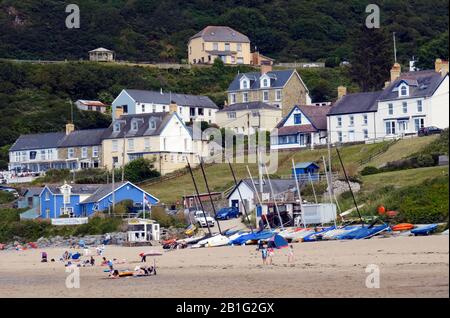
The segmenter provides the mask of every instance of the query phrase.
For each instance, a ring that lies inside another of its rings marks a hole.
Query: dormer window
[[[113,128],[113,132],[120,132],[120,123],[114,123]]]
[[[409,96],[407,95],[409,95],[409,89],[408,84],[407,86],[404,82],[403,85],[402,83],[398,89],[399,93],[399,97]]]
[[[132,131],[137,131],[138,129],[138,123],[137,121],[133,121],[131,126],[133,127],[131,127]]]
[[[263,87],[268,87],[268,80],[267,79],[263,79]]]
[[[248,89],[249,87],[249,81],[246,79],[245,79],[241,81],[241,89]]]
[[[150,127],[151,129],[155,129],[156,128],[156,124],[154,120],[151,120],[150,123]]]
[[[260,80],[260,86],[264,88],[270,87],[270,79],[267,75],[263,75]]]

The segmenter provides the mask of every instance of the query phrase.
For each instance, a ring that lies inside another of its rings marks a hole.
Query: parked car
[[[419,129],[418,134],[420,136],[425,136],[435,134],[440,134],[442,131],[443,130],[435,126],[431,126],[429,127],[424,127]]]
[[[8,192],[14,195],[15,198],[19,198],[19,194],[16,189],[10,188],[0,188],[0,191]]]
[[[200,227],[205,227],[210,226],[210,227],[214,226],[215,222],[215,220],[205,212],[204,212],[200,210],[198,211],[196,211],[194,215],[195,221]],[[205,221],[205,217],[206,215],[206,219]]]
[[[235,207],[227,207],[220,209],[216,214],[216,219],[225,220],[231,219],[232,218],[236,218],[240,216],[239,210]]]

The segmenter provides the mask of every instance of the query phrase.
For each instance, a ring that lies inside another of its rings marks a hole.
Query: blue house
[[[39,212],[40,194],[44,188],[41,187],[31,187],[26,189],[23,193],[21,197],[17,202],[17,208],[22,209],[29,209],[20,214],[20,219],[34,219],[39,217]]]
[[[40,201],[39,214],[39,218],[57,218],[64,214],[70,217],[84,217],[89,216],[98,211],[104,211],[109,209],[113,203],[113,198],[115,204],[125,200],[130,200],[141,205],[145,204],[148,211],[152,205],[156,204],[159,200],[150,194],[130,182],[120,182],[115,184],[113,189],[111,184],[80,184],[48,185],[44,187],[39,197]]]
[[[297,163],[295,166],[295,172],[293,168],[292,171],[292,176],[294,179],[296,174],[298,179],[309,181],[309,175],[311,179],[313,181],[319,181],[319,166],[316,164],[312,162],[300,162],[302,163]]]

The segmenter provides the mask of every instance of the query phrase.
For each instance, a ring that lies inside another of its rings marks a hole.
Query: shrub
[[[363,168],[361,172],[361,175],[366,176],[364,175],[369,175],[379,173],[379,169],[373,166],[367,166]]]
[[[135,182],[139,182],[148,179],[160,176],[160,173],[154,169],[153,161],[143,158],[139,158],[132,161],[125,165],[124,172],[125,177],[128,181]]]

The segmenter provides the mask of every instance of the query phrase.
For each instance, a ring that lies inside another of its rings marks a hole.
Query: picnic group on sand
[[[274,249],[274,247],[269,245],[266,246],[262,240],[258,241],[258,246],[257,251],[258,249],[261,253],[263,265],[272,265],[273,263],[273,258],[275,254]],[[288,256],[288,263],[291,263],[295,261],[294,254],[293,245],[289,245]]]

